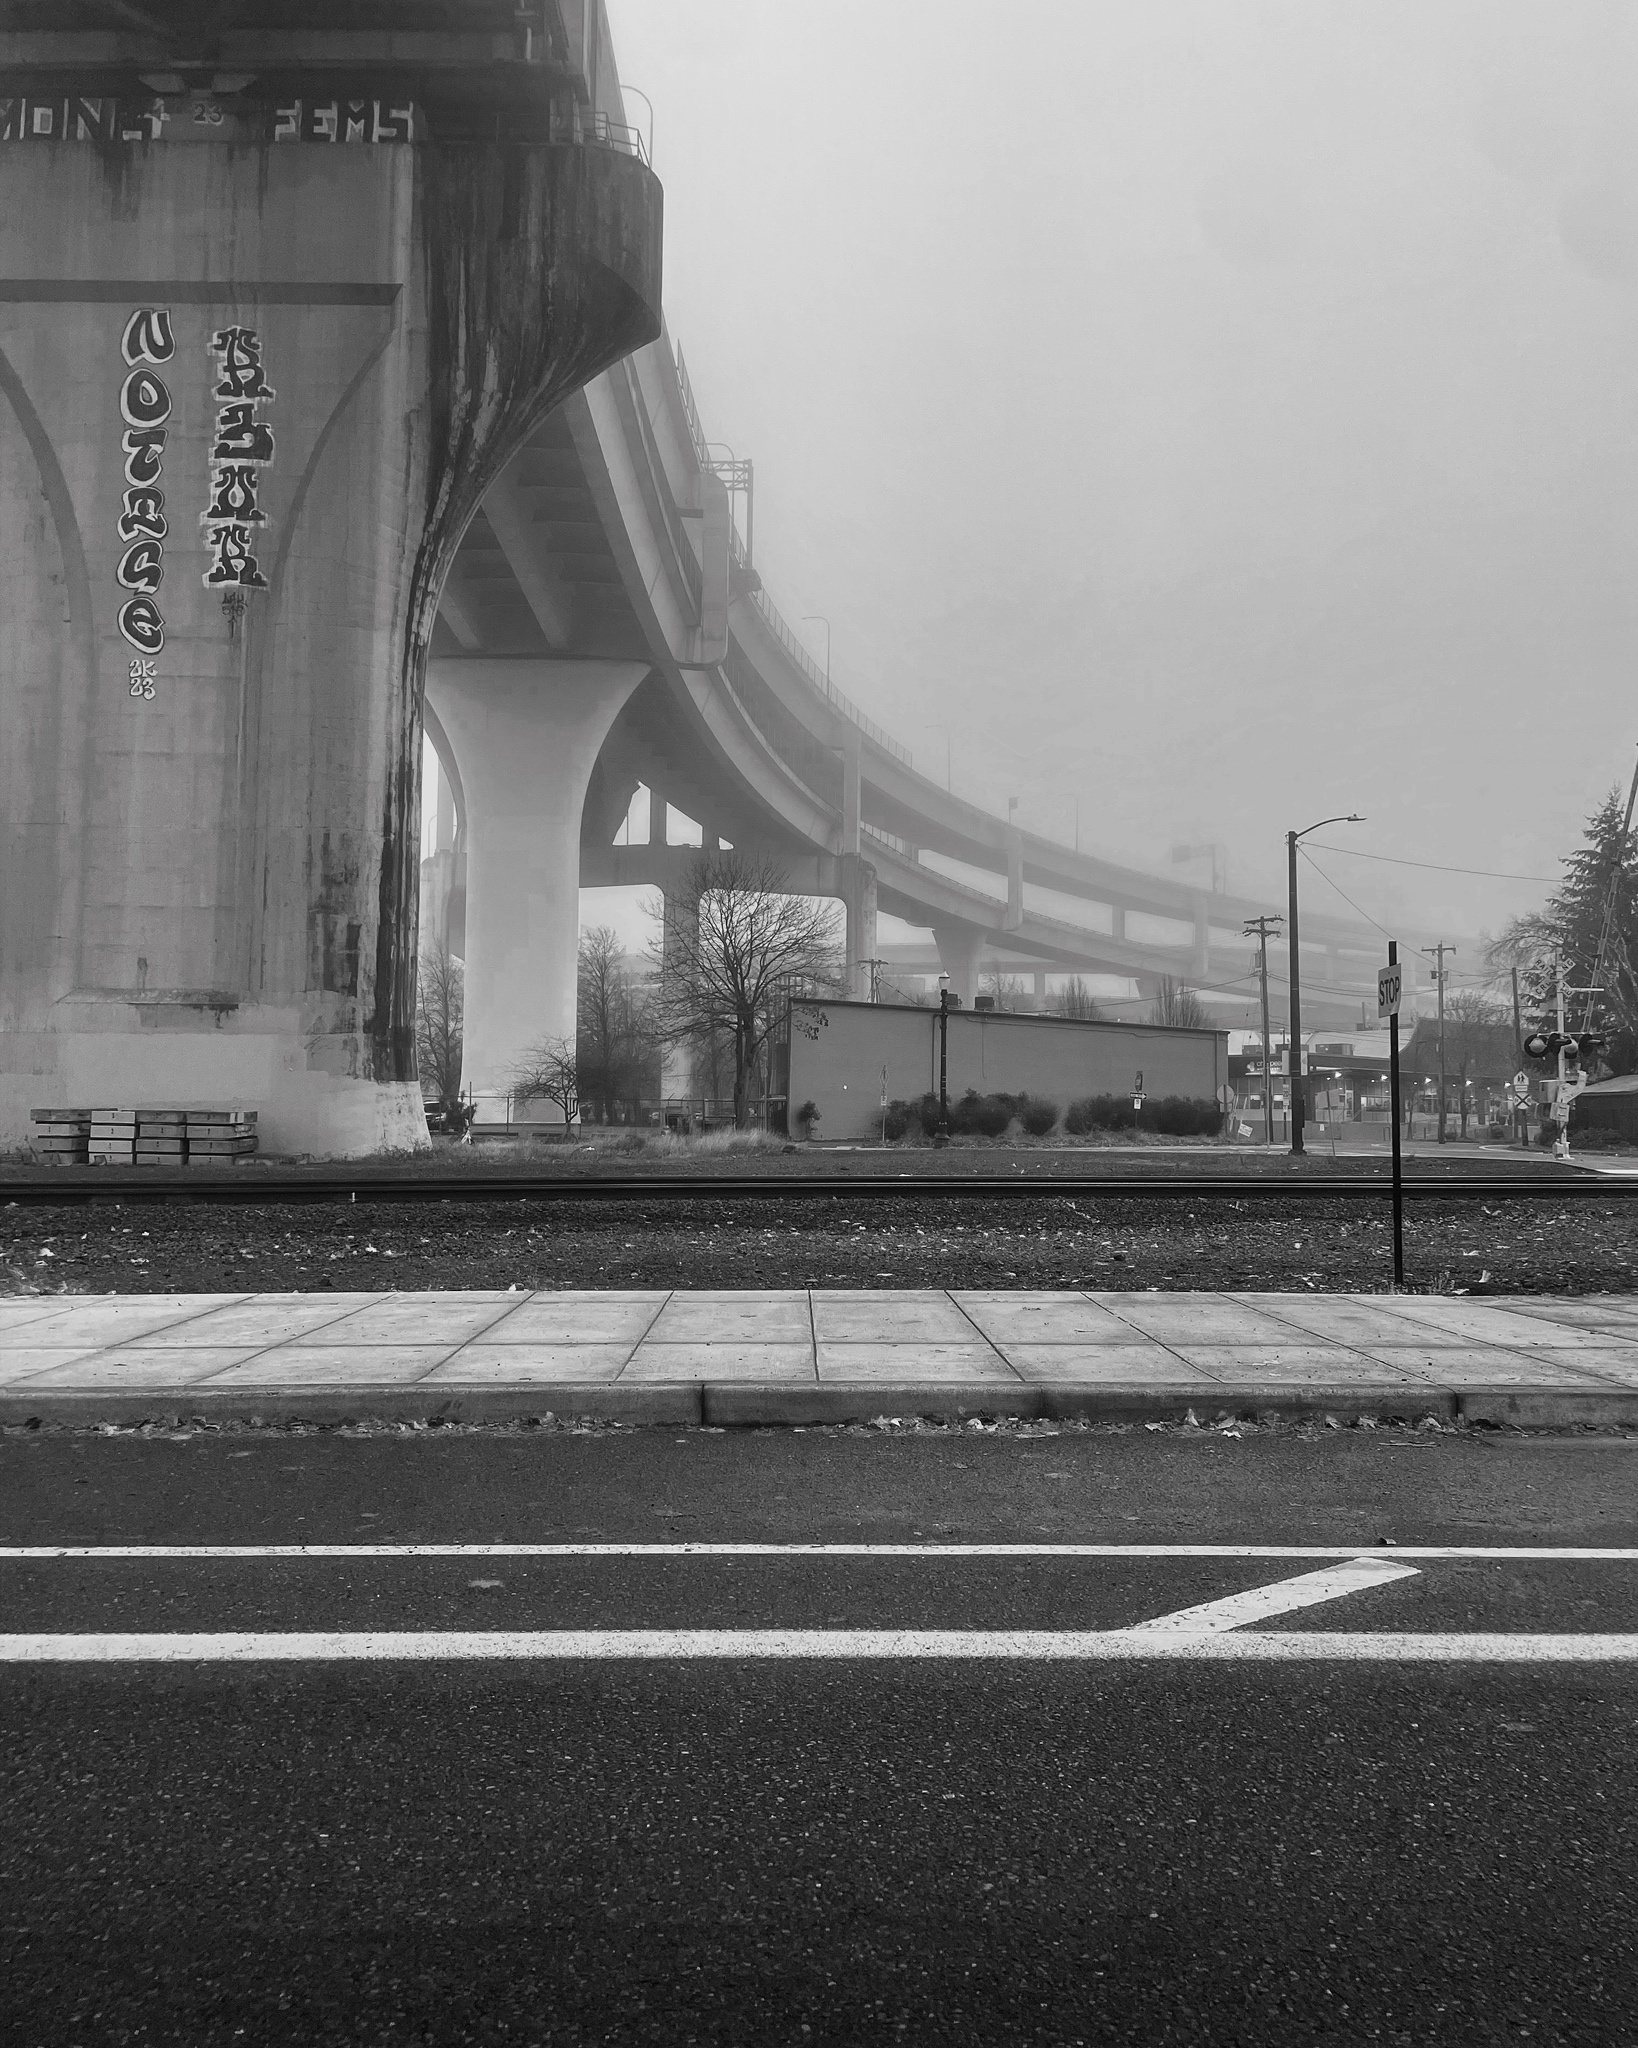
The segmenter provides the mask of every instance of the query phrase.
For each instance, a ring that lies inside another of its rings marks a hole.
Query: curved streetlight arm
[[[1298,841],[1312,832],[1330,824],[1342,822],[1367,822],[1361,814],[1346,814],[1346,816],[1336,816],[1323,819],[1299,831],[1289,835],[1293,842]]]

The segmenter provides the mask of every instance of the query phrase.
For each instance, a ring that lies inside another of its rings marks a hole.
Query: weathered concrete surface
[[[468,803],[463,1086],[476,1100],[481,1121],[508,1121],[514,1074],[531,1046],[575,1038],[582,818],[593,769],[613,721],[650,668],[645,661],[530,660],[433,662],[427,678],[428,699],[451,749]]]
[[[421,695],[427,644],[446,568],[481,495],[522,436],[565,393],[659,331],[660,188],[636,161],[600,148],[455,145],[360,149],[144,143],[117,151],[33,141],[0,148],[0,749],[0,1146],[26,1142],[32,1106],[188,1102],[257,1107],[268,1149],[343,1154],[426,1142],[413,1042]],[[222,360],[210,339],[230,326],[254,332],[269,392],[253,411],[275,436],[252,536],[266,588],[248,589],[240,619],[207,587],[203,529]],[[164,645],[144,657],[118,631],[128,467],[122,400],[165,407],[158,477],[165,531],[148,569]],[[122,337],[141,308],[168,313],[170,331],[135,368],[163,385],[132,387]]]

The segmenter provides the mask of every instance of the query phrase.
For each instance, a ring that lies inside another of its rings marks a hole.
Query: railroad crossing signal
[[[1529,1058],[1541,1060],[1554,1059],[1562,1051],[1573,1061],[1583,1065],[1606,1048],[1607,1040],[1603,1035],[1591,1033],[1575,1034],[1537,1031],[1525,1036],[1522,1050]]]

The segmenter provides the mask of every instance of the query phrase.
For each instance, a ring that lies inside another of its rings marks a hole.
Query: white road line
[[[1638,1663],[1638,1634],[1408,1634],[1318,1631],[1166,1634],[1136,1628],[1109,1631],[785,1630],[250,1632],[200,1634],[0,1634],[0,1664],[187,1664],[353,1662],[807,1660],[949,1660],[1003,1662],[1166,1661],[1468,1663]]]
[[[654,1543],[628,1542],[541,1543],[501,1542],[375,1544],[371,1543],[138,1545],[44,1545],[0,1547],[0,1563],[66,1560],[163,1562],[211,1560],[232,1561],[329,1559],[640,1558],[664,1559],[813,1557],[945,1561],[972,1559],[1353,1559],[1370,1550],[1370,1544],[1289,1546],[1242,1544],[1060,1544],[1004,1543],[928,1544],[701,1542]],[[1432,1546],[1394,1546],[1394,1560],[1428,1559],[1638,1563],[1638,1547]]]
[[[1362,1556],[1306,1574],[1208,1601],[1143,1623],[1136,1632],[1172,1636],[1214,1634],[1332,1600],[1418,1574],[1415,1567],[1374,1556]]]

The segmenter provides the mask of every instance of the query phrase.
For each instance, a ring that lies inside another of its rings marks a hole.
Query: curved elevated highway
[[[833,687],[791,633],[747,559],[708,449],[680,353],[665,334],[573,394],[523,445],[488,494],[457,555],[442,600],[427,676],[427,726],[456,795],[460,856],[442,866],[464,928],[467,1081],[481,1099],[498,1095],[525,1044],[574,1030],[579,886],[624,883],[674,888],[692,851],[664,844],[665,803],[697,820],[706,836],[777,855],[794,891],[831,895],[846,904],[848,964],[855,992],[864,993],[878,909],[929,930],[954,989],[970,1001],[982,966],[1122,975],[1148,995],[1163,975],[1235,982],[1249,1001],[1242,919],[1271,908],[1075,852],[988,814],[917,773],[907,751]],[[1306,1010],[1318,1022],[1355,1017],[1383,953],[1375,929],[1308,910],[1303,921]],[[650,845],[614,845],[639,783],[652,791]],[[625,119],[606,50],[602,78],[611,122]]]

